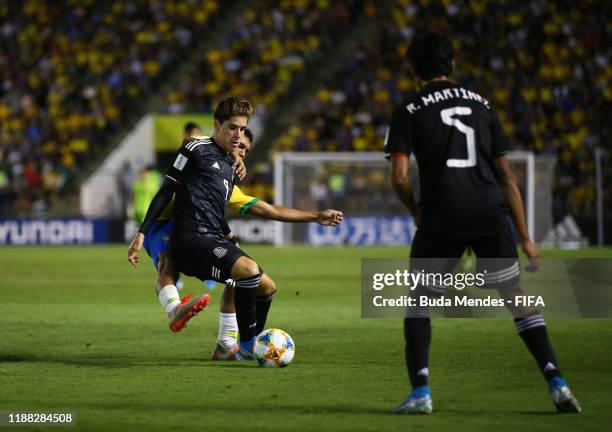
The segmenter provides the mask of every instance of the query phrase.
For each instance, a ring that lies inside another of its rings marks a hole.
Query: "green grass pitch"
[[[144,253],[139,269],[130,268],[126,258],[127,245],[96,247],[0,247],[1,282],[0,289],[0,411],[76,412],[76,426],[65,430],[121,431],[126,430],[277,430],[288,431],[497,430],[601,431],[612,426],[612,362],[610,358],[612,319],[549,319],[548,326],[562,369],[584,409],[583,415],[555,415],[545,384],[509,319],[434,319],[430,369],[435,414],[423,417],[395,416],[388,412],[407,396],[408,386],[404,367],[402,325],[399,319],[360,319],[360,257],[403,258],[408,254],[406,248],[285,248],[246,246],[247,250],[276,281],[280,291],[271,309],[268,325],[285,329],[296,341],[296,357],[287,369],[262,369],[253,364],[210,362],[209,357],[217,335],[219,287],[212,291],[214,301],[179,334],[171,333],[153,290],[154,269]],[[571,252],[571,256],[612,257],[612,249]],[[183,293],[205,290],[198,281],[187,278]]]

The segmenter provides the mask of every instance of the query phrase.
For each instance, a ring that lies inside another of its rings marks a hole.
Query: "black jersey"
[[[231,153],[227,153],[216,144],[212,139],[206,137],[202,139],[186,139],[177,153],[175,161],[166,173],[166,177],[179,184],[175,192],[174,227],[174,233],[188,234],[194,233],[222,235],[221,227],[233,188],[234,171],[232,166],[234,159]]]
[[[507,141],[503,133],[498,116],[482,96],[447,81],[432,81],[395,110],[392,117],[385,144],[385,153],[388,158],[394,154],[408,155],[414,153],[419,167],[421,226],[457,236],[469,236],[487,234],[499,231],[504,215],[504,197],[498,182],[494,159],[507,153]]]

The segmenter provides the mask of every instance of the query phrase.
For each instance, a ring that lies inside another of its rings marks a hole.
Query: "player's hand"
[[[144,243],[145,235],[139,232],[134,237],[129,247],[128,252],[128,261],[135,267],[137,267],[139,259],[137,254],[142,248]]]
[[[526,271],[531,272],[535,272],[539,268],[540,256],[539,251],[533,242],[529,239],[521,242],[521,248],[523,252],[529,259],[529,264],[525,268]]]
[[[235,173],[235,174],[240,180],[244,180],[245,176],[246,178],[247,170],[243,160],[240,156],[235,156],[235,160],[232,166],[233,166]]]
[[[342,223],[343,217],[343,213],[339,211],[332,209],[328,209],[318,213],[317,216],[316,222],[322,225],[327,226],[336,226]]]

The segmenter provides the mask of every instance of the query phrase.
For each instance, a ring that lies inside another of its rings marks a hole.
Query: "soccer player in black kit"
[[[163,184],[151,203],[139,232],[145,235],[175,194],[174,223],[171,238],[170,252],[178,272],[204,280],[212,279],[224,283],[231,279],[235,282],[234,298],[240,338],[240,348],[236,357],[245,360],[252,360],[258,308],[267,314],[269,304],[256,306],[256,297],[261,274],[261,270],[255,261],[224,236],[224,218],[234,183],[233,159],[232,151],[242,140],[253,107],[249,101],[230,96],[220,102],[214,112],[214,132],[211,138],[185,139],[172,165],[167,171]],[[265,322],[265,316],[260,316],[261,321]]]
[[[510,217],[519,236],[522,250],[530,260],[527,270],[536,271],[540,253],[529,237],[519,190],[507,160],[508,144],[497,115],[485,98],[449,81],[454,65],[452,41],[439,33],[427,32],[414,36],[406,54],[420,90],[394,110],[385,144],[385,155],[391,162],[391,181],[397,196],[413,215],[418,226],[411,248],[411,260],[419,258],[460,258],[467,247],[471,247],[478,258],[496,258],[505,263],[504,267],[488,268],[487,280],[503,294],[501,288],[520,294],[518,257]],[[408,314],[404,321],[405,357],[412,390],[406,400],[393,411],[400,414],[427,414],[432,412],[432,401],[428,384],[428,353],[431,340],[431,324],[426,307],[420,314]],[[515,326],[549,384],[549,391],[558,412],[580,412],[580,407],[561,375],[543,318],[535,308],[527,308],[514,315]],[[413,198],[408,173],[410,153],[415,154],[419,169],[421,193],[418,207]]]

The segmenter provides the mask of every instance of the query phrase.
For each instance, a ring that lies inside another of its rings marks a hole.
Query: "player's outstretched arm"
[[[521,248],[530,261],[530,265],[525,269],[529,271],[536,271],[539,266],[539,259],[540,255],[538,249],[530,238],[524,214],[524,209],[520,193],[517,182],[510,168],[508,160],[506,156],[500,156],[495,159],[496,166],[500,179],[500,183],[507,203],[510,209],[513,221],[521,241]]]
[[[284,222],[316,222],[322,225],[331,226],[335,226],[341,223],[343,219],[343,213],[337,210],[329,209],[319,212],[308,212],[295,209],[267,203],[263,201],[258,201],[248,209],[248,213],[262,218]]]
[[[409,155],[403,154],[399,155],[393,154],[391,157],[391,184],[397,196],[413,217],[418,226],[420,219],[420,213],[412,192],[409,176]]]

